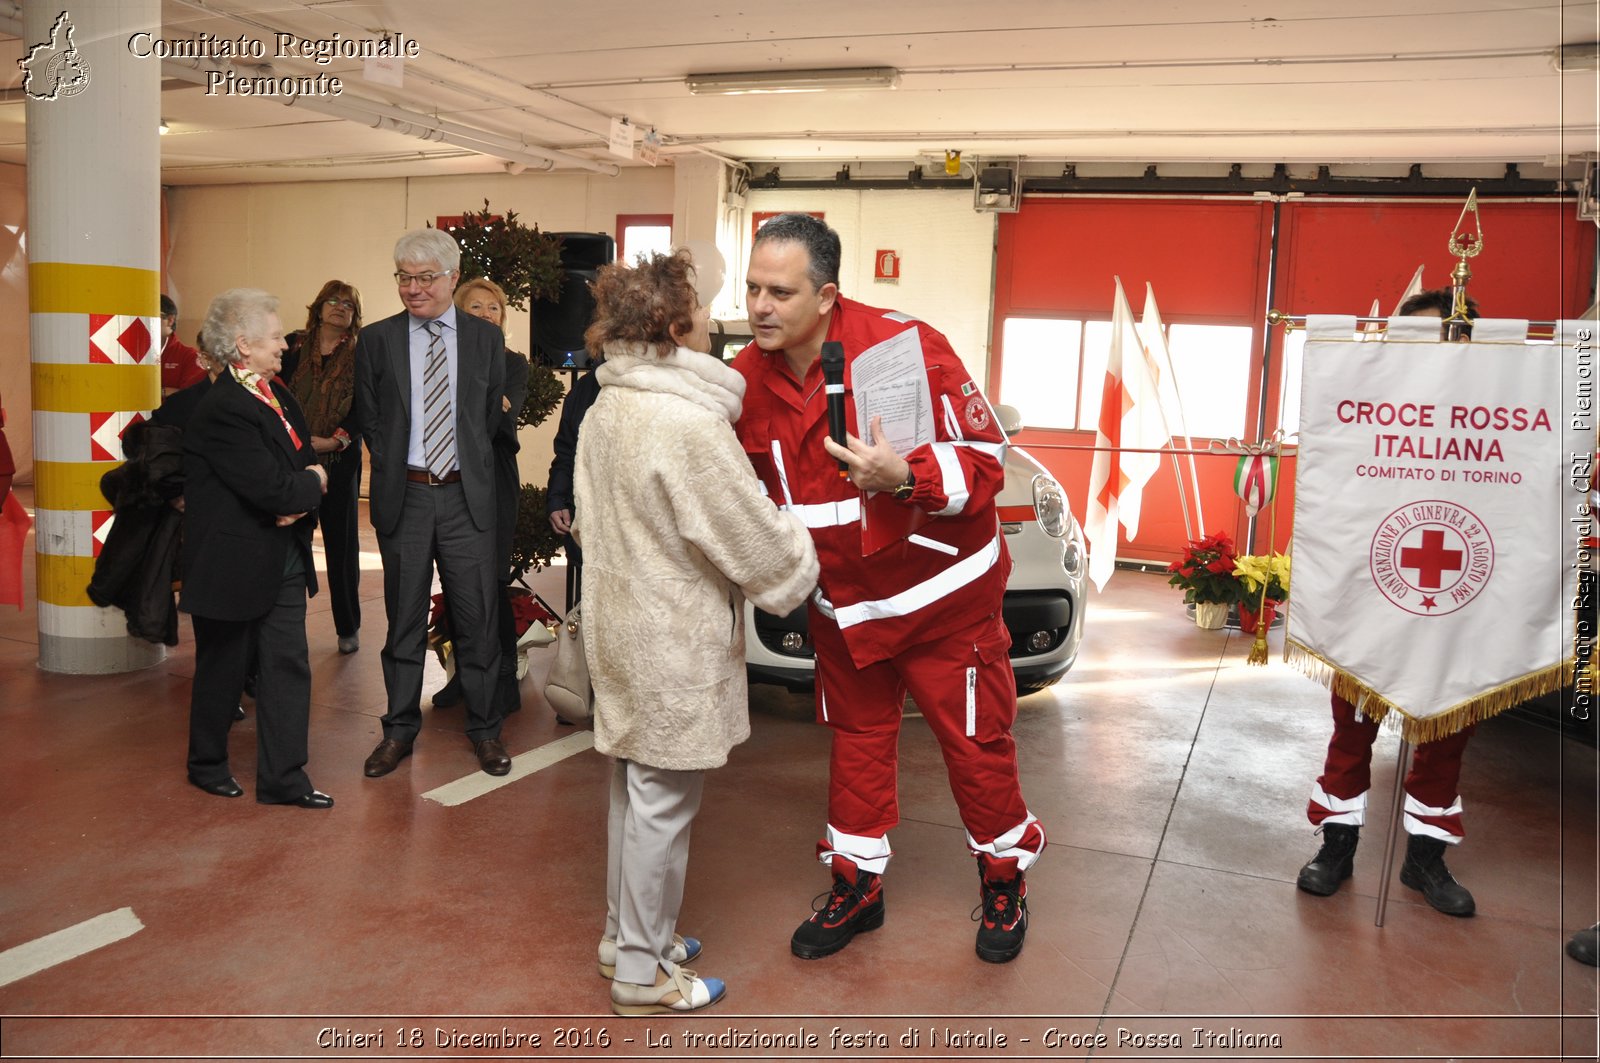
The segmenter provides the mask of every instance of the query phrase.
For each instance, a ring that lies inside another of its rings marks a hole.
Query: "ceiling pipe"
[[[339,97],[303,95],[291,97],[261,97],[383,130],[432,142],[447,143],[507,162],[514,162],[536,170],[549,171],[558,164],[614,177],[621,171],[616,165],[597,162],[562,152],[527,145],[513,139],[346,93]],[[167,75],[203,86],[211,69],[233,69],[242,77],[275,76],[271,65],[220,64],[214,67],[200,59],[163,60],[163,70]]]

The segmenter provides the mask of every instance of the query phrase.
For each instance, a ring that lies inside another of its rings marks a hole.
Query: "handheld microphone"
[[[847,428],[843,377],[845,364],[845,358],[842,342],[828,341],[822,344],[821,359],[825,388],[830,437],[840,446],[846,446]],[[849,465],[840,459],[837,464],[842,478],[848,474]]]

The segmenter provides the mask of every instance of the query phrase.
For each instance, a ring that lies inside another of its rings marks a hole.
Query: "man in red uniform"
[[[162,344],[160,370],[162,395],[165,397],[207,378],[207,371],[198,363],[198,352],[180,341],[174,336],[177,314],[177,309],[172,299],[164,294],[160,296],[160,325]]]
[[[887,832],[897,824],[896,755],[904,698],[909,691],[940,744],[970,848],[979,864],[982,903],[976,948],[982,960],[1005,963],[1020,953],[1027,924],[1024,873],[1045,847],[1045,833],[1022,799],[1012,734],[1017,697],[1000,606],[1011,565],[993,503],[1004,480],[1005,439],[988,404],[941,333],[905,315],[866,306],[838,295],[839,237],[819,219],[790,213],[770,220],[756,235],[747,280],[748,309],[755,339],[733,362],[748,384],[737,433],[770,497],[803,520],[813,534],[823,573],[808,616],[816,653],[817,719],[832,729],[828,823],[817,852],[834,877],[826,903],[792,935],[793,954],[809,959],[830,955],[884,920],[881,876],[891,855]],[[856,426],[851,395],[855,359],[874,345],[911,331],[920,346],[934,425],[933,437],[902,456],[884,439],[880,422]],[[824,340],[843,344],[849,432],[844,447],[829,439],[820,352]],[[863,515],[895,533],[864,537]]]

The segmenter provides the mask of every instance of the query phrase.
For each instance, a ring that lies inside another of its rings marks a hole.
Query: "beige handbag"
[[[579,605],[575,605],[557,631],[556,655],[548,674],[545,690],[546,699],[558,716],[572,723],[588,722],[593,716],[593,690],[585,654]]]

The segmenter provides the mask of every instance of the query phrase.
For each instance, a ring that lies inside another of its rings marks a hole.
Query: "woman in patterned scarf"
[[[309,305],[305,329],[288,336],[282,376],[301,405],[311,428],[313,449],[328,474],[328,490],[319,511],[327,569],[327,581],[340,653],[349,654],[358,651],[360,629],[358,503],[362,465],[361,448],[354,409],[355,343],[361,324],[360,293],[351,285],[336,278],[325,283]]]

